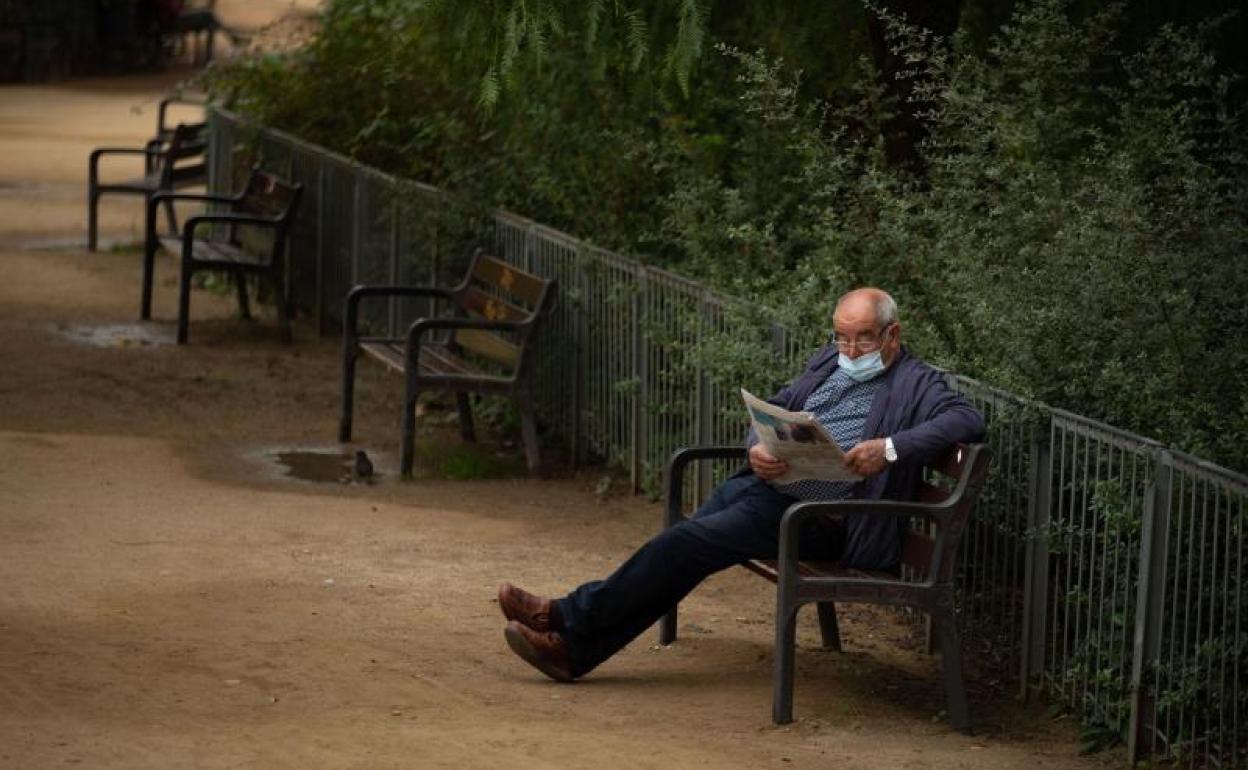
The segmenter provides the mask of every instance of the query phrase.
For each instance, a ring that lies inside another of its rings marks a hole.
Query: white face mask
[[[877,351],[851,359],[844,353],[839,353],[838,366],[843,370],[853,379],[858,382],[864,382],[872,379],[884,371],[885,367],[880,351]]]

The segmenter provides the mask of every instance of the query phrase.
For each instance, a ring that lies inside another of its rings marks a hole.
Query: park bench
[[[107,147],[94,149],[89,157],[88,222],[88,249],[94,251],[97,247],[99,198],[105,194],[121,194],[142,196],[149,203],[153,195],[205,183],[206,177],[207,125],[202,123],[178,124],[165,142],[159,134],[142,148]],[[104,182],[100,180],[100,162],[104,157],[123,156],[141,156],[144,160],[144,175],[120,181]],[[171,230],[177,231],[176,217],[172,205],[167,205],[165,210]],[[151,221],[145,223],[145,228],[155,227],[154,208],[147,206]]]
[[[175,50],[189,49],[192,54],[192,61],[194,65],[206,64],[212,60],[216,32],[221,26],[215,14],[215,0],[186,0],[176,16],[168,22],[167,33],[174,37],[176,41]]]
[[[405,377],[400,464],[402,476],[410,476],[413,464],[416,399],[422,390],[435,389],[456,393],[462,439],[475,441],[469,393],[506,395],[514,400],[519,412],[528,468],[532,473],[540,470],[540,456],[533,407],[533,333],[553,297],[554,282],[542,279],[478,250],[462,283],[452,288],[421,286],[356,286],[347,294],[343,327],[342,360],[342,406],[339,441],[351,441],[355,368],[360,352],[369,354]],[[414,320],[403,337],[365,336],[360,331],[360,304],[368,298],[431,298],[442,302],[451,314]]]
[[[923,485],[917,502],[846,500],[822,502],[808,501],[792,504],[781,519],[778,560],[750,560],[742,566],[777,584],[773,719],[778,724],[791,723],[796,615],[802,604],[816,603],[824,648],[841,651],[835,602],[857,602],[909,607],[926,613],[941,649],[942,669],[950,720],[956,730],[970,731],[970,718],[962,672],[960,643],[954,612],[954,589],[959,543],[988,467],[990,449],[984,444],[961,445],[927,468],[930,481]],[[812,517],[845,515],[906,516],[912,524],[902,537],[901,566],[899,573],[848,568],[835,563],[798,560],[801,525]],[[681,501],[685,468],[692,462],[703,460],[746,460],[748,451],[742,446],[708,446],[677,450],[668,463],[665,528],[684,520]],[[660,644],[671,644],[676,638],[677,612],[675,608],[660,621]]]
[[[147,147],[156,151],[163,150],[171,139],[179,123],[190,123],[194,124],[204,122],[202,114],[206,104],[205,98],[200,98],[177,95],[165,96],[158,104],[157,113],[157,127],[156,134],[147,143]],[[185,120],[186,107],[195,108],[200,115],[197,120]],[[148,155],[149,164],[147,171],[151,171],[154,166],[154,159],[159,153],[153,152]],[[178,119],[170,118],[172,110],[177,110]]]
[[[149,199],[140,317],[150,319],[155,252],[161,246],[180,257],[180,270],[177,343],[184,344],[188,336],[191,279],[197,270],[215,270],[229,273],[235,281],[241,317],[251,318],[245,276],[253,274],[267,280],[273,288],[283,337],[288,342],[291,337],[290,322],[293,310],[286,264],[286,253],[291,227],[299,207],[303,187],[254,167],[240,193],[232,196],[226,195],[165,192],[156,193]],[[155,228],[156,208],[179,201],[209,204],[212,210],[189,217],[180,232],[165,236],[158,235]]]

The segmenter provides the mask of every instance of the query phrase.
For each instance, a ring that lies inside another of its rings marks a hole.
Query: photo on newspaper
[[[789,465],[789,471],[771,482],[781,485],[804,479],[816,479],[834,481],[856,481],[862,479],[845,466],[843,452],[824,426],[810,413],[789,411],[762,400],[742,388],[741,393],[755,433],[766,450]]]

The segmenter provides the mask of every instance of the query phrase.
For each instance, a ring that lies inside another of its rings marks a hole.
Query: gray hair
[[[898,320],[898,314],[897,305],[894,299],[886,292],[881,291],[875,302],[876,317],[879,327],[884,328]]]

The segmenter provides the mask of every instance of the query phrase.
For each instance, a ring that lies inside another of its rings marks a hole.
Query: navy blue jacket
[[[916,499],[924,465],[939,458],[955,444],[982,441],[985,423],[980,412],[947,384],[946,376],[903,349],[882,376],[885,385],[877,392],[863,430],[863,439],[892,437],[899,458],[882,472],[855,484],[852,497],[859,499],[885,499],[907,501]],[[848,566],[877,569],[894,569],[899,561],[900,535],[907,522],[899,517],[852,515],[843,518],[846,542],[841,561]],[[809,395],[837,368],[838,350],[829,344],[814,355],[801,375],[767,401],[791,411],[801,411]],[[747,439],[747,447],[758,441],[751,431]]]

